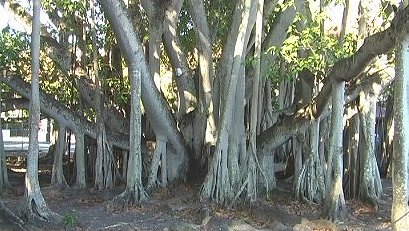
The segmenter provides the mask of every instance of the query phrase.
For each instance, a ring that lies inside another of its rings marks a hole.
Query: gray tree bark
[[[50,210],[47,206],[41,191],[38,178],[38,152],[39,150],[38,135],[40,119],[40,105],[39,82],[39,72],[40,64],[39,60],[40,48],[40,11],[41,5],[40,0],[33,0],[33,20],[31,40],[31,54],[32,60],[31,64],[32,76],[32,80],[31,84],[32,90],[31,92],[29,124],[30,128],[29,145],[27,159],[27,169],[25,177],[25,192],[23,204],[23,214],[28,218],[39,218],[51,222],[60,221],[61,217],[56,213]]]
[[[143,187],[142,182],[142,171],[141,148],[141,110],[140,106],[141,100],[141,72],[137,66],[130,66],[131,92],[131,119],[130,138],[130,145],[129,158],[127,162],[128,164],[127,168],[126,185],[125,191],[113,199],[118,203],[125,204],[132,204],[140,202],[146,199],[146,194]]]
[[[238,140],[243,134],[238,132],[238,134],[233,134],[232,126],[236,125],[233,120],[244,123],[244,113],[236,112],[234,107],[238,107],[242,108],[244,103],[244,93],[240,99],[237,94],[238,81],[242,81],[244,86],[243,65],[245,49],[252,26],[249,19],[252,11],[256,11],[256,5],[249,0],[237,1],[236,11],[230,33],[225,46],[227,46],[221,62],[223,71],[227,76],[223,91],[221,117],[218,138],[214,155],[212,160],[210,160],[210,168],[203,185],[201,194],[203,198],[209,199],[221,203],[231,203],[240,193],[240,189],[238,183],[236,174],[240,171],[237,164],[239,153]],[[236,96],[239,100],[237,102]]]
[[[9,181],[8,176],[6,161],[6,157],[4,149],[4,145],[3,136],[2,132],[0,132],[0,190],[1,192],[4,188],[8,188],[10,185]],[[2,88],[0,85],[0,104],[2,101],[1,97],[2,93]],[[0,117],[0,128],[2,128],[2,122]],[[2,111],[1,107],[0,106],[0,115]]]
[[[149,70],[141,44],[126,13],[125,7],[123,2],[118,0],[113,1],[103,0],[99,1],[106,15],[112,26],[124,56],[129,66],[135,65],[140,67],[142,78],[141,85],[142,89],[142,102],[156,134],[163,134],[176,151],[167,159],[167,166],[168,180],[173,181],[177,179],[184,179],[186,176],[188,160],[187,152],[182,135],[177,129],[176,123],[168,106],[156,87],[150,75]]]
[[[327,178],[326,187],[327,191],[325,197],[324,215],[332,220],[336,220],[344,218],[346,214],[345,213],[346,206],[344,197],[342,184],[343,180],[343,132],[344,96],[345,82],[341,81],[342,82],[333,83],[332,90],[332,108],[331,119],[330,142],[330,147],[328,155],[327,170]]]
[[[86,189],[85,166],[84,139],[84,133],[79,131],[81,130],[77,128],[77,132],[75,133],[76,143],[75,147],[76,165],[76,181],[75,185],[80,189]]]
[[[56,145],[54,152],[54,160],[52,170],[51,185],[59,189],[65,189],[68,185],[64,175],[63,166],[63,157],[65,153],[66,149],[66,128],[62,126],[61,125],[58,129],[58,137]]]
[[[204,4],[202,0],[190,0],[190,4],[189,4],[192,17],[195,27],[195,31],[198,41],[196,46],[198,50],[198,58],[200,75],[199,88],[199,108],[207,117],[205,141],[206,144],[214,145],[216,141],[217,130],[214,113],[215,113],[212,94],[213,90],[213,72],[214,72],[212,56],[212,42],[210,37],[210,33],[206,16]]]
[[[254,66],[254,71],[252,95],[251,108],[250,123],[250,127],[249,146],[247,154],[249,163],[247,172],[248,178],[247,193],[247,197],[254,202],[257,198],[257,188],[258,184],[257,179],[258,174],[262,177],[261,180],[265,181],[265,188],[267,195],[269,195],[271,186],[267,180],[267,177],[264,172],[259,163],[257,156],[256,138],[257,134],[258,105],[259,101],[258,96],[259,87],[261,79],[260,77],[261,73],[260,68],[260,61],[262,52],[261,48],[263,32],[263,20],[264,0],[259,0],[257,6],[256,18],[255,35],[255,46],[254,57],[255,61]]]
[[[377,207],[377,203],[380,198],[382,194],[382,186],[379,171],[375,154],[375,135],[376,113],[376,108],[377,96],[372,92],[367,92],[363,91],[365,92],[361,92],[360,97],[359,112],[360,116],[362,136],[360,136],[362,147],[362,152],[360,153],[361,157],[361,161],[359,189],[359,195],[361,199],[365,202],[369,203]]]
[[[358,197],[359,193],[360,165],[359,145],[360,135],[360,123],[358,110],[355,102],[347,109],[348,120],[345,128],[346,132],[345,137],[345,157],[346,161],[345,162],[349,169],[345,172],[346,185],[344,190],[346,199],[352,199]]]
[[[394,89],[394,140],[393,147],[392,170],[393,198],[391,215],[392,230],[409,230],[409,211],[408,202],[409,198],[408,191],[408,183],[409,179],[408,166],[409,142],[407,134],[409,130],[409,107],[407,99],[408,99],[409,81],[408,69],[409,63],[409,55],[408,51],[409,47],[409,35],[406,26],[398,38],[398,41],[396,49],[396,77]]]

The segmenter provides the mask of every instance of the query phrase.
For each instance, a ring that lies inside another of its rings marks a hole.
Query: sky
[[[25,31],[24,27],[18,22],[15,20],[14,19],[6,9],[4,9],[4,7],[0,5],[0,31],[2,30],[8,25],[12,28],[13,28],[20,31]]]
[[[6,27],[8,25],[12,28],[16,30],[24,32],[31,33],[31,31],[26,31],[24,27],[19,21],[14,19],[13,14],[11,13],[1,5],[0,6],[0,31]],[[50,21],[48,16],[45,12],[41,11],[40,17],[40,21],[44,24],[51,24],[51,21]],[[19,4],[27,9],[31,8],[30,7],[30,3],[26,0],[16,0]],[[31,11],[28,13],[32,14]]]

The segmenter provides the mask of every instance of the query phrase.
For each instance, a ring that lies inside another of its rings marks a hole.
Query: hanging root
[[[153,156],[151,164],[149,177],[148,179],[147,190],[150,190],[160,185],[165,188],[167,184],[166,157],[166,138],[160,137],[157,138],[156,147]],[[158,176],[159,168],[160,166],[161,178],[162,182],[160,182]]]

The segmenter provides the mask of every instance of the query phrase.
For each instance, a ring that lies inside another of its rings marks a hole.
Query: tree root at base
[[[346,208],[344,203],[338,198],[335,203],[330,203],[326,205],[324,211],[324,215],[326,218],[327,219],[333,221],[341,220],[345,218],[346,218],[347,214]]]
[[[36,220],[43,221],[51,223],[58,224],[62,223],[63,220],[61,216],[57,213],[48,208],[45,204],[41,203],[39,203],[34,199],[36,198],[30,198],[28,203],[24,204],[21,209],[20,212],[23,218],[27,220]]]
[[[133,206],[137,205],[146,200],[148,196],[147,195],[145,191],[142,187],[143,186],[136,186],[134,190],[131,190],[131,189],[127,187],[122,193],[117,196],[113,198],[112,202],[110,204],[111,209],[114,210],[126,211],[128,207],[129,206]]]
[[[1,220],[7,224],[10,224],[20,228],[20,229],[25,231],[29,229],[25,228],[25,224],[23,220],[22,220],[15,214],[11,211],[4,205],[3,201],[0,201],[0,214]]]
[[[294,195],[296,199],[304,201],[308,203],[316,203],[320,204],[323,201],[325,193],[325,186],[323,176],[323,172],[322,165],[317,161],[313,161],[309,159],[304,163],[299,175],[296,179],[296,182],[294,188]]]

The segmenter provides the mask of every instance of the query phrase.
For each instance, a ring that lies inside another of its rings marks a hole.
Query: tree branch
[[[327,76],[324,86],[317,96],[313,101],[293,114],[284,116],[280,121],[259,135],[257,138],[258,155],[265,155],[270,154],[273,150],[281,145],[299,132],[307,129],[312,118],[316,118],[323,114],[327,104],[331,90],[332,81],[344,81],[349,82],[361,74],[372,60],[379,55],[384,54],[392,50],[396,44],[396,38],[401,29],[409,27],[409,6],[398,12],[392,21],[390,27],[384,30],[366,38],[363,44],[356,53],[349,57],[341,60],[335,64],[332,70]]]
[[[41,111],[57,121],[60,126],[65,126],[70,129],[76,132],[79,130],[82,131],[89,136],[95,139],[96,135],[97,128],[94,124],[90,122],[82,116],[74,112],[48,94],[40,90],[40,107]],[[31,95],[31,89],[30,84],[26,82],[20,77],[10,74],[5,77],[2,72],[0,75],[0,82],[4,83],[14,90],[19,94],[25,98],[30,99]],[[108,138],[112,143],[113,145],[123,149],[129,149],[129,138],[125,135],[108,132]]]

